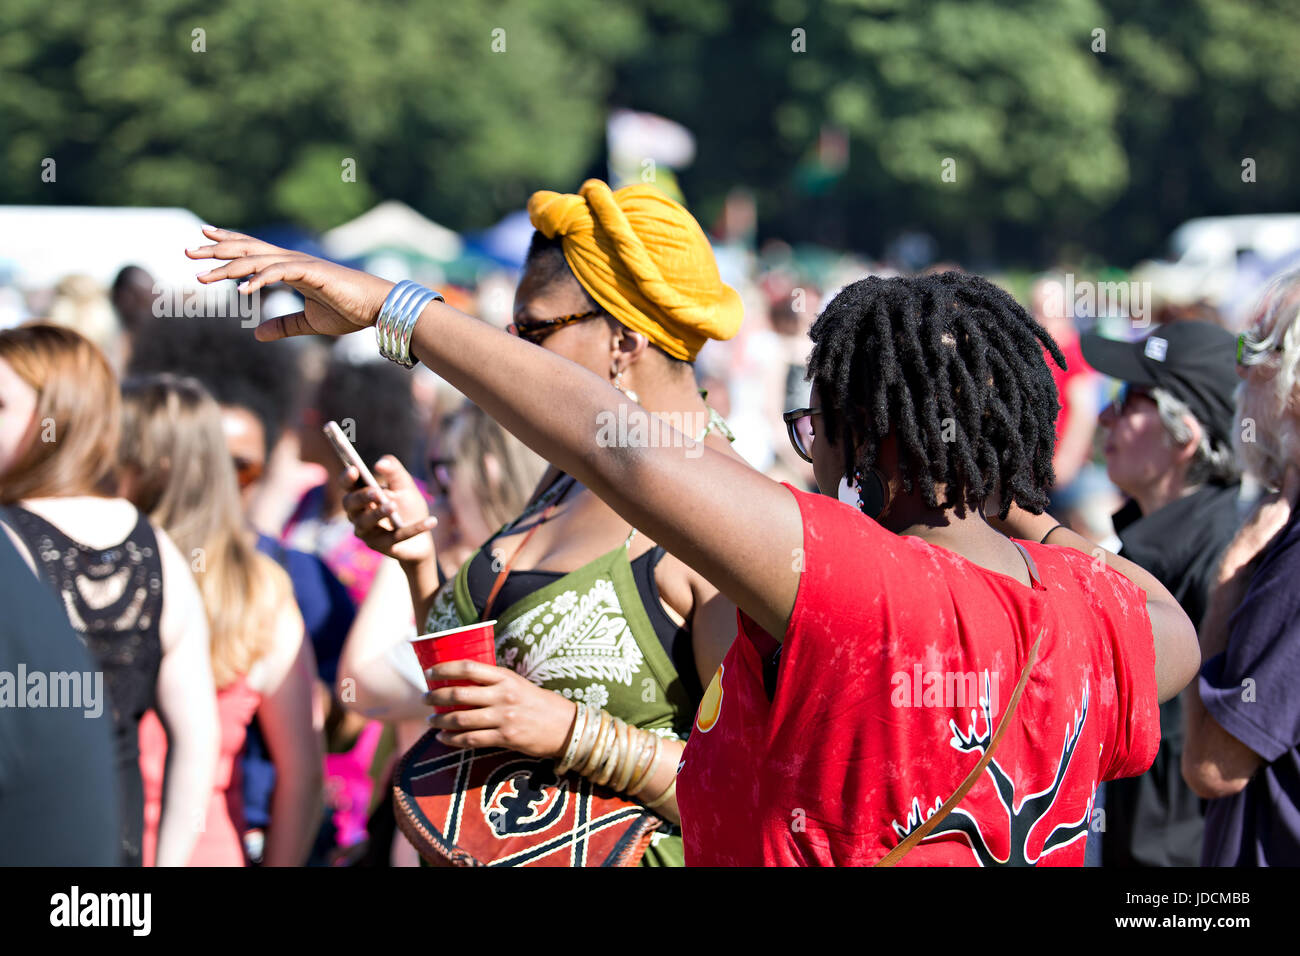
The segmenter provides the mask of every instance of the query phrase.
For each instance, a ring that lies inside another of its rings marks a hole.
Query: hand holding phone
[[[378,494],[383,501],[391,504],[391,500],[378,483],[370,470],[361,458],[336,421],[329,421],[323,427],[323,432],[344,464],[357,469],[363,482]],[[395,508],[390,514],[395,529],[400,528],[404,523]]]

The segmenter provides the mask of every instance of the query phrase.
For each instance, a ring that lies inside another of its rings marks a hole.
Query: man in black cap
[[[1235,372],[1235,337],[1207,321],[1182,321],[1158,327],[1138,342],[1120,342],[1093,334],[1082,336],[1083,355],[1095,369],[1123,382],[1118,397],[1099,417],[1106,434],[1105,453],[1110,480],[1131,499],[1112,519],[1122,544],[1119,553],[1153,573],[1173,594],[1193,622],[1198,624],[1205,612],[1217,560],[1239,526],[1239,472],[1233,451]],[[1107,866],[1195,866],[1200,863],[1205,804],[1184,781],[1180,770],[1183,736],[1180,699],[1176,697],[1160,707],[1161,746],[1147,774],[1106,784],[1102,861]]]

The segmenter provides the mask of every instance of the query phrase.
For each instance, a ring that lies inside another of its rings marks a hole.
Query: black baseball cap
[[[1117,341],[1090,332],[1079,337],[1085,359],[1097,371],[1133,385],[1160,388],[1183,402],[1211,436],[1231,446],[1235,422],[1235,392],[1239,381],[1235,369],[1235,336],[1217,325],[1200,321],[1179,321],[1156,327],[1145,337],[1135,342]]]

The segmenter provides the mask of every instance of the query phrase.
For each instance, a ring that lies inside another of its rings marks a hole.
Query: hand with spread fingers
[[[258,326],[255,334],[259,340],[266,341],[306,334],[343,335],[375,324],[384,300],[395,284],[369,274],[301,253],[283,249],[242,234],[206,225],[202,232],[214,243],[185,250],[191,259],[220,259],[228,262],[198,275],[198,281],[207,284],[227,279],[245,279],[238,287],[240,293],[250,293],[278,282],[284,282],[304,297],[304,312],[272,318]]]
[[[449,746],[465,748],[502,747],[534,757],[559,757],[562,753],[576,714],[576,704],[556,692],[539,687],[510,669],[467,660],[456,660],[437,665],[424,673],[431,680],[470,680],[474,685],[441,687],[426,693],[425,702],[438,707],[465,706],[473,709],[431,715],[429,725],[439,729],[438,739]]]
[[[411,476],[396,458],[386,455],[375,464],[372,470],[376,480],[384,490],[383,498],[369,487],[356,487],[359,476],[356,468],[348,467],[336,479],[346,492],[342,500],[343,508],[358,537],[373,550],[404,563],[421,563],[435,559],[436,553],[433,535],[428,533],[437,525],[437,519],[430,515],[427,501]],[[399,514],[404,524],[394,529],[393,513]]]

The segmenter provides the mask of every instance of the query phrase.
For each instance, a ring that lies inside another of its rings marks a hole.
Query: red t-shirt
[[[784,642],[779,645],[742,612],[738,636],[700,706],[677,777],[687,865],[873,864],[944,802],[978,762],[1007,705],[1040,628],[1046,632],[1016,715],[988,767],[955,810],[901,862],[908,865],[1082,864],[1095,787],[1102,780],[1139,774],[1151,764],[1159,744],[1159,727],[1152,632],[1142,590],[1077,550],[1022,542],[1038,572],[1033,589],[913,536],[896,536],[835,499],[791,490],[801,510],[804,533],[803,574]],[[781,648],[773,699],[765,691],[763,660]]]

